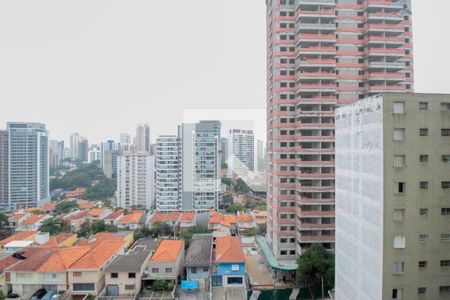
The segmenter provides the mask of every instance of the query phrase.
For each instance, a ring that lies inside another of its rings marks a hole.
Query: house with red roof
[[[122,229],[135,230],[143,227],[145,223],[146,216],[144,212],[140,211],[139,212],[135,212],[125,215],[118,221],[117,226],[118,228]]]
[[[51,202],[43,204],[42,208],[40,209],[43,211],[48,214],[51,214],[55,212],[56,208],[56,203],[54,202]]]
[[[238,222],[237,225],[239,232],[241,232],[248,229],[255,229],[256,227],[256,225],[253,216],[250,214],[242,212],[238,212],[237,219]]]
[[[51,216],[44,214],[32,214],[27,218],[23,221],[20,224],[17,228],[16,231],[37,231],[45,220],[46,220],[52,217]]]
[[[86,193],[86,189],[84,188],[79,187],[72,191],[70,191],[65,194],[65,198],[68,199],[75,198],[79,199],[81,197]]]
[[[113,212],[106,216],[103,220],[104,220],[106,224],[113,225],[117,225],[117,224],[122,217],[124,216],[125,211],[124,209],[120,209],[118,210]]]
[[[216,238],[216,247],[214,250],[214,263],[216,272],[212,273],[211,280],[213,286],[233,287],[240,286],[245,286],[245,276],[246,272],[245,262],[245,258],[240,238],[229,235]]]
[[[82,223],[89,218],[89,210],[85,210],[81,211],[79,209],[68,214],[63,217],[63,220],[69,222],[71,226],[74,231],[78,231],[79,230]]]
[[[35,237],[37,233],[38,235],[38,231],[19,231],[11,236],[2,240],[0,240],[0,247],[2,251],[5,245],[13,241],[35,241]]]
[[[228,234],[229,233],[235,232],[235,229],[237,225],[238,220],[236,215],[225,215],[217,213],[213,214],[212,214],[208,220],[208,229],[216,231],[224,232]]]
[[[147,223],[147,226],[150,227],[157,222],[161,222],[165,223],[169,225],[177,231],[180,230],[182,231],[192,226],[196,225],[196,212],[186,212],[174,211],[172,212],[157,212],[151,216]]]
[[[167,280],[177,280],[178,276],[182,273],[184,256],[185,252],[184,247],[184,240],[162,240],[151,257],[148,264],[147,273],[148,274],[147,279],[156,280],[160,279]]]

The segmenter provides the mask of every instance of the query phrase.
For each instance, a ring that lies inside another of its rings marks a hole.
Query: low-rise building
[[[141,228],[142,228],[145,223],[145,213],[140,211],[138,212],[133,212],[129,214],[125,215],[118,221],[117,226],[118,228],[122,229],[135,230]]]
[[[35,237],[38,232],[39,231],[21,231],[14,234],[9,237],[2,240],[0,240],[0,247],[2,251],[4,250],[4,246],[9,243],[13,241],[20,241],[24,240],[35,241]]]
[[[195,219],[197,214],[194,212],[182,212],[170,211],[168,212],[157,212],[151,216],[147,223],[149,227],[156,222],[160,222],[165,223],[172,227],[176,232],[185,230],[190,227],[196,225]]]
[[[18,241],[12,241],[4,245],[4,251],[7,252],[13,253],[19,251],[23,250],[22,249],[30,247],[34,245],[35,243],[34,241],[26,240],[22,240]]]
[[[92,208],[89,212],[89,219],[92,220],[101,220],[103,219],[111,213],[111,211],[110,209],[102,208]]]
[[[216,244],[214,260],[216,271],[212,276],[212,285],[215,286],[231,287],[236,286],[245,286],[245,259],[240,238],[229,235],[216,238]]]
[[[188,249],[185,260],[186,276],[187,280],[197,280],[199,284],[199,288],[208,290],[210,281],[210,277],[213,259],[213,238],[211,234],[195,234],[193,236]]]
[[[113,225],[117,225],[118,221],[123,218],[125,211],[124,209],[120,209],[111,213],[103,219],[106,224]]]
[[[82,211],[78,210],[73,212],[72,212],[63,217],[63,220],[69,222],[71,226],[71,228],[75,231],[79,231],[80,228],[82,223],[89,218],[89,211],[87,210]]]
[[[245,230],[254,229],[256,228],[255,223],[253,218],[252,215],[248,214],[249,213],[238,212],[237,218],[238,222],[237,225],[239,232],[241,232]]]
[[[146,278],[152,280],[164,279],[165,280],[177,280],[178,276],[182,274],[184,255],[184,240],[162,240],[159,244],[156,250],[152,256],[149,262],[146,274]]]
[[[41,246],[46,247],[53,247],[51,248],[58,247],[70,247],[74,245],[74,244],[77,240],[77,235],[73,233],[60,233],[56,235],[51,237],[50,237],[48,241]]]
[[[48,215],[42,214],[32,214],[32,215],[25,219],[16,229],[16,231],[37,231],[45,220],[52,218]]]
[[[100,296],[99,299],[111,299],[111,297],[119,297],[124,300],[127,299],[133,300],[139,294],[141,287],[141,282],[142,276],[146,270],[148,261],[152,253],[152,251],[141,245],[141,246],[135,248],[126,254],[117,256],[105,270],[105,287]]]

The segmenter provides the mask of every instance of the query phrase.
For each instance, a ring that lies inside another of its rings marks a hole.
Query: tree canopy
[[[244,207],[242,204],[232,204],[225,208],[225,209],[227,213],[231,213],[233,214],[237,212],[238,211],[246,211],[245,205]]]
[[[319,244],[312,244],[300,257],[298,260],[298,266],[297,273],[300,280],[308,286],[312,300],[316,299],[314,292],[321,284],[321,279],[323,276],[324,286],[328,289],[334,287],[334,256]]]
[[[71,200],[73,201],[63,201],[56,204],[56,208],[55,209],[57,214],[64,214],[74,210],[78,208],[78,206],[75,200]]]
[[[63,220],[59,218],[50,218],[45,220],[42,224],[39,229],[42,232],[47,232],[51,235],[55,235],[60,233],[63,232],[69,232],[71,231],[71,227],[70,223]]]
[[[198,225],[196,225],[186,229],[186,230],[180,233],[179,235],[185,242],[185,247],[187,248],[189,245],[192,239],[193,234],[210,233],[210,232],[208,229]]]

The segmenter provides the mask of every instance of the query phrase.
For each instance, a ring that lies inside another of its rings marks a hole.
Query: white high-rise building
[[[80,155],[80,137],[79,133],[72,133],[70,137],[70,157],[73,158],[78,159]]]
[[[89,163],[93,163],[95,161],[100,161],[101,155],[101,148],[96,144],[92,144],[94,145],[90,145],[89,150]]]
[[[9,189],[9,208],[14,209],[21,207],[37,207],[50,200],[49,191],[48,141],[48,133],[44,124],[12,122],[7,124],[9,135],[9,171],[8,175]]]
[[[146,124],[142,125],[138,125],[136,131],[135,144],[138,151],[145,151],[149,153],[150,153],[151,149],[150,141],[150,126],[149,124]]]
[[[234,129],[230,129],[229,133],[228,144],[228,177],[240,177],[243,179],[248,178],[253,171],[255,170],[254,165],[254,134],[252,130]]]
[[[166,135],[162,136],[159,136],[156,141],[156,211],[177,211],[181,209],[181,194],[182,190],[181,175],[181,146],[179,137],[175,135]]]
[[[120,142],[121,146],[122,146],[126,145],[131,144],[131,138],[129,134],[127,133],[121,133],[120,136]]]
[[[142,208],[151,209],[154,204],[154,197],[155,193],[154,184],[154,157],[145,151],[137,151],[134,146],[129,149],[117,158],[117,191],[116,195],[117,199],[117,206],[124,208]]]

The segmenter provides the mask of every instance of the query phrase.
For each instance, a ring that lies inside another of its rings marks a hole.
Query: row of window
[[[165,268],[165,273],[172,273],[173,269],[171,268]],[[151,272],[154,273],[159,273],[159,268],[152,268]]]
[[[393,274],[404,274],[405,270],[405,262],[394,262],[393,265]],[[450,260],[446,260],[440,260],[440,267],[442,268],[446,268],[450,267]],[[428,261],[419,261],[418,264],[418,268],[421,269],[425,269],[428,265]]]
[[[406,246],[406,236],[404,235],[395,235],[393,241],[393,248],[398,249],[404,249]],[[430,242],[429,241],[429,235],[427,234],[419,234],[419,242],[424,243]],[[450,241],[450,233],[442,233],[440,236],[440,240],[446,242]]]
[[[402,154],[396,154],[398,155],[394,155],[393,164],[394,167],[398,168],[402,168],[406,166],[406,155]],[[442,162],[449,163],[450,161],[450,154],[444,154],[442,155],[441,156],[441,160]],[[419,161],[422,162],[428,162],[429,155],[425,154],[420,154],[419,157]]]
[[[397,194],[404,194],[406,190],[406,182],[395,182],[394,185],[394,192]],[[420,181],[419,184],[419,188],[422,189],[427,189],[429,185],[428,181]],[[450,189],[450,181],[442,181],[441,184],[441,188],[444,189]]]
[[[392,292],[392,299],[403,299],[403,289],[393,289]],[[440,286],[439,289],[439,294],[442,295],[449,295],[450,293],[450,286]],[[426,287],[419,287],[417,291],[418,296],[422,296],[426,295],[427,289]]]
[[[405,140],[406,134],[406,129],[404,128],[394,128],[393,136],[393,140],[396,141],[401,141]],[[428,128],[420,128],[419,131],[419,136],[428,136],[429,130]],[[441,136],[443,136],[450,137],[450,128],[445,128],[441,129]]]
[[[404,221],[405,219],[405,209],[394,209],[393,216],[393,220],[396,221]],[[450,208],[446,207],[447,208],[441,208],[441,214],[442,216],[446,216],[450,215]],[[419,215],[422,216],[427,216],[429,211],[428,208],[420,208],[419,211]]]
[[[405,114],[405,102],[401,101],[398,101],[393,103],[393,114]],[[441,111],[450,111],[450,102],[442,102],[441,105]],[[428,107],[428,102],[419,102],[418,106],[419,110],[428,110],[429,106]]]

